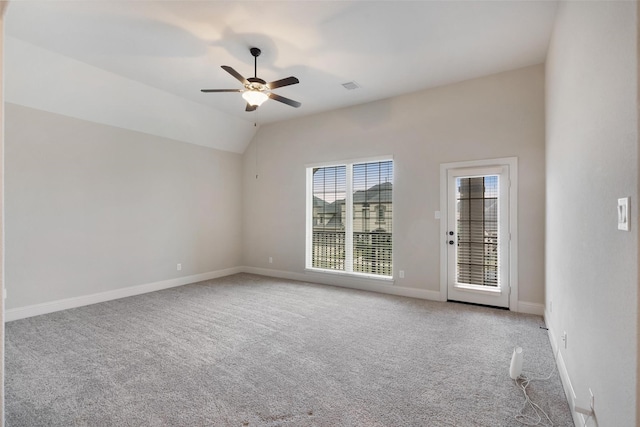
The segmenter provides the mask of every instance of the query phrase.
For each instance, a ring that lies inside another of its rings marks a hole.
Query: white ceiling
[[[555,1],[144,1],[57,1],[15,0],[9,3],[5,32],[15,49],[8,49],[16,58],[13,73],[15,84],[7,80],[8,90],[16,100],[29,90],[19,76],[28,76],[43,81],[47,79],[25,71],[23,62],[18,65],[18,44],[23,53],[28,45],[77,62],[148,87],[146,97],[163,91],[166,98],[205,108],[218,118],[239,123],[269,123],[362,103],[544,62],[557,5]],[[269,82],[292,75],[299,78],[301,84],[275,89],[275,93],[302,102],[298,109],[270,100],[253,113],[244,112],[245,104],[239,93],[201,93],[202,88],[241,88],[240,83],[219,67],[227,64],[246,77],[253,76],[253,58],[248,51],[253,45],[263,50],[258,62],[258,76]],[[248,142],[246,128],[241,141],[221,148],[241,152]],[[88,82],[94,104],[99,105],[104,93]],[[341,84],[356,81],[362,88],[348,92]],[[29,96],[45,98],[47,89],[42,87]],[[69,78],[81,84],[87,79]],[[125,103],[135,103],[130,94]]]

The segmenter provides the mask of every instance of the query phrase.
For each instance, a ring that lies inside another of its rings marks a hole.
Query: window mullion
[[[353,273],[353,165],[349,163],[346,167],[346,176],[345,215],[346,215],[345,222],[345,272]]]

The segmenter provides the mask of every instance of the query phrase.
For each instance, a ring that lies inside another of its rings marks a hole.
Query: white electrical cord
[[[547,413],[537,404],[530,399],[527,392],[527,388],[532,380],[543,380],[551,378],[551,375],[547,378],[529,378],[525,375],[521,375],[516,381],[516,382],[522,390],[525,398],[523,405],[519,412],[515,417],[515,419],[524,425],[531,426],[536,426],[553,427],[553,423]],[[528,415],[524,413],[529,406],[535,415]]]
[[[559,349],[554,358],[554,365],[552,371],[547,377],[541,378],[529,377],[522,373],[515,381],[518,386],[522,389],[525,399],[522,407],[517,415],[515,415],[515,419],[523,425],[534,426],[553,427],[553,423],[547,413],[537,404],[531,400],[528,394],[527,389],[531,381],[547,381],[555,374]],[[531,409],[535,415],[530,415],[524,414],[528,407]]]

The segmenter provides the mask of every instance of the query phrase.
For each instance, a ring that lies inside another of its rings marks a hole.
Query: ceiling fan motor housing
[[[249,90],[254,90],[263,91],[267,89],[266,83],[267,82],[262,79],[255,77],[251,77],[246,79],[249,83],[250,84],[245,84],[245,88]]]

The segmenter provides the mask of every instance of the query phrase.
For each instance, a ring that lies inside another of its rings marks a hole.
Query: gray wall
[[[547,62],[547,135],[546,154],[547,176],[547,215],[546,246],[547,320],[560,351],[560,365],[565,365],[573,390],[579,399],[589,399],[589,387],[594,392],[598,426],[636,426],[637,389],[638,295],[638,188],[637,15],[635,2],[561,2]],[[616,198],[630,196],[633,221],[630,232],[617,231]],[[567,349],[559,339],[567,331]]]
[[[6,107],[5,149],[6,279],[8,309],[92,294],[111,290],[236,267],[241,264],[241,177],[241,156],[204,147],[46,112],[8,103]],[[182,271],[176,271],[176,263],[182,263]]]
[[[440,292],[440,225],[433,215],[439,209],[440,195],[439,163],[514,156],[519,158],[519,300],[544,305],[544,67],[540,65],[354,107],[261,127],[244,156],[244,265],[269,274],[305,274],[305,165],[313,162],[334,161],[392,154],[395,162],[394,211],[394,271],[405,270],[405,279],[396,278],[395,286]],[[273,264],[267,262],[273,256]]]

